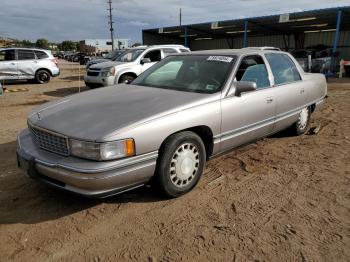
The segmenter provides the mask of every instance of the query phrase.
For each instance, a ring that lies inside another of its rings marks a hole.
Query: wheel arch
[[[50,70],[47,68],[40,68],[36,70],[34,76],[36,76],[37,72],[41,70],[47,71],[50,75],[52,78],[53,76],[53,75],[51,71],[52,70]]]
[[[159,152],[160,150],[160,153],[165,143],[172,135],[186,131],[190,131],[196,134],[200,137],[204,144],[206,151],[206,159],[208,160],[212,154],[213,153],[214,143],[213,133],[210,127],[209,127],[205,125],[198,125],[200,126],[195,126],[180,130],[177,131],[167,136],[163,141],[162,141]]]
[[[121,80],[122,76],[128,75],[133,77],[136,78],[137,76],[138,75],[134,72],[130,71],[125,71],[127,72],[123,72],[119,77],[118,76],[117,83],[120,83],[120,78]]]

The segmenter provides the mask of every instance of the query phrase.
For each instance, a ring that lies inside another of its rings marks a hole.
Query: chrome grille
[[[69,155],[68,140],[68,138],[64,136],[47,130],[29,125],[28,125],[31,132],[35,141],[39,147],[43,149],[60,155],[67,156]]]

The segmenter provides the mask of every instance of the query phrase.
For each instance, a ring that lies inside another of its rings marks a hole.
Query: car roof
[[[8,47],[4,48],[0,48],[0,50],[11,50],[15,49],[20,50],[25,50],[40,51],[49,52],[50,54],[50,50],[37,48],[32,48],[16,47]]]
[[[234,55],[236,56],[254,54],[261,54],[273,52],[280,53],[287,53],[282,51],[276,48],[252,47],[251,48],[233,49],[224,49],[210,50],[192,51],[191,53],[187,53],[175,54],[173,55],[225,55],[230,56]]]

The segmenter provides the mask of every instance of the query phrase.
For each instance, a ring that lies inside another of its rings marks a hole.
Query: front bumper
[[[91,76],[85,75],[84,78],[85,83],[88,85],[90,83],[94,85],[98,84],[102,86],[111,86],[115,84],[115,76],[104,77],[98,76]]]
[[[31,177],[47,183],[54,187],[88,197],[99,198],[117,194],[144,185],[154,174],[158,153],[157,151],[130,158],[113,161],[98,162],[81,159],[74,157],[64,157],[41,149],[35,144],[29,131],[26,129],[19,134],[17,141],[17,158],[18,166],[22,169]]]

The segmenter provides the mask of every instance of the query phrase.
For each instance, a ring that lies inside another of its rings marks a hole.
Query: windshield
[[[122,62],[132,62],[136,60],[145,50],[146,49],[133,49],[125,52],[121,55],[115,59],[115,61]]]
[[[208,93],[213,93],[220,91],[235,60],[235,56],[222,56],[200,55],[178,55],[174,56],[169,56],[146,71],[133,81],[133,84],[138,85],[147,86],[170,89],[189,92]]]
[[[111,59],[113,58],[120,55],[123,51],[119,50],[115,50],[107,54],[104,58],[109,59],[113,60]]]

